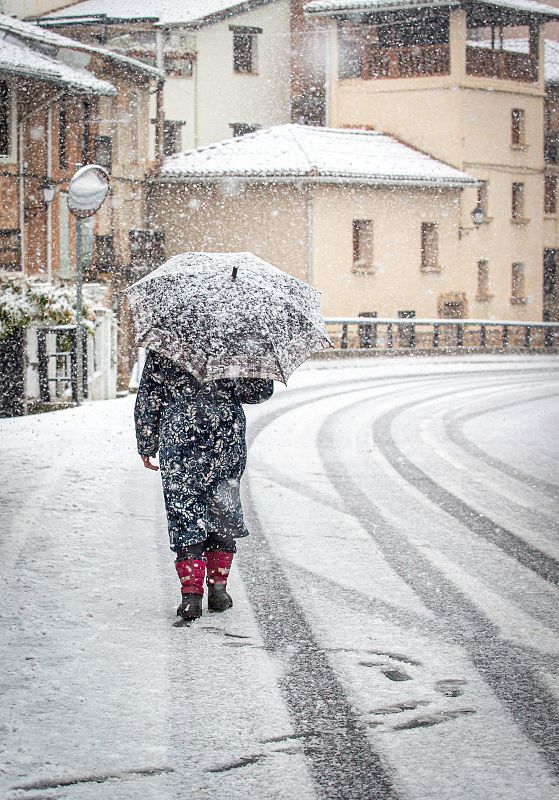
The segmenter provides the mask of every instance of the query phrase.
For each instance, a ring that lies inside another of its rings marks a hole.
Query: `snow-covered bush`
[[[33,324],[49,324],[54,325],[75,323],[75,296],[71,289],[23,276],[0,276],[0,340],[6,338],[18,328],[23,328]],[[93,312],[84,304],[83,308],[84,328],[88,333],[94,333]]]

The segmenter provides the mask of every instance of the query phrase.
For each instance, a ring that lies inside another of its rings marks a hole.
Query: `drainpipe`
[[[20,248],[20,271],[25,275],[25,214],[24,210],[25,196],[25,186],[24,171],[25,167],[24,160],[24,120],[18,120],[18,192],[19,214]]]
[[[163,159],[164,121],[164,110],[163,81],[158,81],[156,95],[156,114],[155,137],[155,156],[156,162],[159,166]]]
[[[52,202],[47,202],[47,220],[46,243],[47,269],[47,279],[49,283],[52,281]],[[47,152],[46,181],[50,184],[52,180],[52,125],[53,119],[52,104],[49,104],[47,110]]]
[[[163,159],[164,115],[163,82],[158,79],[156,93],[156,111],[155,134],[155,159],[158,166]],[[165,34],[162,29],[156,29],[156,65],[158,69],[164,72],[165,67],[164,52],[164,40]]]
[[[312,193],[312,187],[308,186],[307,188],[306,201],[306,221],[307,225],[306,234],[306,280],[311,286],[313,283],[313,216]]]
[[[193,63],[193,76],[194,80],[193,93],[193,101],[194,109],[193,107],[194,139],[194,148],[198,148],[198,126],[199,122],[198,117],[198,83],[199,63],[198,54]]]
[[[324,67],[325,71],[324,90],[324,126],[329,128],[330,118],[330,112],[331,90],[332,76],[331,72],[334,61],[337,63],[337,49],[334,58],[332,53],[333,41],[332,28],[329,24],[324,31],[325,46],[324,49]]]

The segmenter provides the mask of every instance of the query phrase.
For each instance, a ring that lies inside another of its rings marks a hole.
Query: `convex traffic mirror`
[[[70,182],[68,192],[68,206],[70,211],[79,218],[85,218],[91,216],[97,212],[106,198],[109,191],[109,175],[104,168],[97,165],[86,165],[77,170]]]

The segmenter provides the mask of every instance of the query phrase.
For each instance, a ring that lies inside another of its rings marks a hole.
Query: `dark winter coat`
[[[252,379],[222,380],[202,384],[170,360],[152,351],[148,351],[135,406],[135,420],[138,451],[141,455],[154,456],[158,452],[172,550],[201,542],[215,532],[231,533],[235,538],[248,535],[243,519],[239,491],[239,482],[246,465],[245,418],[241,403],[261,403],[273,394],[273,381]]]

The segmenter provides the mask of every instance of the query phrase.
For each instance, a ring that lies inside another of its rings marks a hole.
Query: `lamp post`
[[[109,174],[103,167],[96,165],[86,165],[77,170],[70,181],[68,193],[68,206],[70,211],[76,218],[76,378],[77,382],[76,401],[79,406],[83,396],[83,302],[82,295],[83,273],[82,244],[82,221],[96,213],[101,207],[109,192]]]

